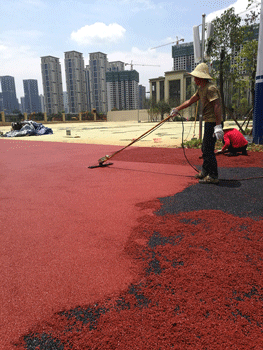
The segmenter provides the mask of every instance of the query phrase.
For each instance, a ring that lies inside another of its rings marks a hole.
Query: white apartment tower
[[[58,58],[51,56],[41,57],[41,66],[43,87],[44,95],[45,111],[48,115],[55,114],[64,110],[63,99],[62,78],[61,73],[61,66]]]
[[[99,113],[107,113],[107,96],[106,73],[108,65],[107,55],[103,53],[99,52],[89,53],[89,68],[90,90],[90,100],[91,108],[95,108]]]
[[[121,61],[113,61],[108,63],[108,67],[107,71],[111,71],[113,72],[120,71],[124,71],[125,69],[125,63]]]
[[[67,88],[68,100],[69,113],[78,113],[87,111],[87,88],[85,72],[84,67],[84,63],[83,54],[79,52],[75,51],[69,51],[65,53],[65,62],[66,84]]]
[[[91,111],[92,107],[91,109],[91,92],[90,75],[90,70],[88,65],[86,65],[85,70],[86,89],[87,93],[87,110],[90,111]]]

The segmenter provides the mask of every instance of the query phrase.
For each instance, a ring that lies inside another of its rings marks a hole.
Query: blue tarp
[[[53,130],[50,128],[44,126],[43,124],[35,122],[36,121],[23,121],[22,123],[23,125],[21,129],[19,130],[12,130],[8,132],[3,135],[5,137],[12,137],[31,136],[36,136],[49,134],[53,134]]]

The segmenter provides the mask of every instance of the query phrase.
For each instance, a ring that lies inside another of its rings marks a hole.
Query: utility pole
[[[204,13],[202,16],[202,24],[197,26],[193,26],[194,45],[194,49],[195,63],[200,63],[204,62],[205,44],[205,20],[206,16]],[[203,118],[202,114],[203,112],[203,108],[199,102],[199,108],[198,106],[199,112],[199,139],[202,139],[202,122]],[[200,43],[200,38],[199,29],[200,25],[202,29],[201,34],[201,46]]]
[[[200,63],[204,62],[205,46],[205,22],[206,16],[204,13],[202,16],[202,24],[197,26],[193,26],[194,44],[194,49],[195,63]],[[202,107],[200,102],[199,107],[199,139],[202,139],[202,128],[203,114],[202,116],[203,110],[203,105]],[[201,36],[201,46],[200,44],[200,40],[199,29],[200,25],[202,27]]]
[[[261,0],[261,11],[260,20],[259,35],[258,46],[257,67],[256,78],[255,95],[255,99],[253,119],[253,142],[256,144],[263,144],[263,7],[262,9],[263,4],[263,0]]]

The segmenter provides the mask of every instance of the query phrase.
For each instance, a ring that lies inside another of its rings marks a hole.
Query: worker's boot
[[[205,175],[201,172],[200,172],[194,176],[196,177],[194,178],[199,179],[203,179],[207,176]]]
[[[219,182],[218,178],[215,178],[209,175],[208,175],[202,179],[199,180],[199,183],[204,184],[218,184]]]

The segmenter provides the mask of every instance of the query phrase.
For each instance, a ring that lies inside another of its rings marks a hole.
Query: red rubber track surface
[[[0,256],[1,282],[0,291],[1,305],[0,349],[80,349],[187,349],[215,349],[234,348],[236,339],[241,339],[238,349],[246,349],[252,341],[255,350],[262,339],[260,327],[248,327],[248,319],[253,326],[263,322],[257,310],[262,302],[260,255],[262,222],[249,219],[237,219],[231,215],[208,211],[158,217],[153,213],[162,206],[157,198],[170,196],[181,192],[197,182],[193,177],[195,172],[186,162],[181,149],[141,148],[129,148],[112,159],[114,165],[90,170],[88,166],[96,164],[98,159],[119,149],[115,146],[111,146],[0,140],[1,214]],[[218,157],[219,167],[263,167],[263,153],[250,153],[248,157]],[[83,310],[91,310],[100,316],[100,321],[92,328],[90,323],[84,322]],[[185,150],[190,162],[195,165],[201,165],[200,150]],[[229,331],[223,342],[224,330],[219,327],[220,319],[222,324],[229,327]],[[244,255],[253,262],[248,267],[242,259]],[[245,303],[253,298],[254,310]],[[235,308],[233,302],[244,300],[243,304]],[[237,278],[242,279],[242,286],[238,288]],[[226,237],[234,232],[230,241],[226,243]],[[211,255],[220,257],[211,263]],[[243,247],[244,238],[251,245]],[[209,325],[208,335],[204,339],[205,330]],[[182,231],[185,238],[180,246]],[[213,287],[207,290],[208,280]],[[229,302],[229,310],[222,306]],[[236,244],[238,249],[232,249],[232,244]],[[213,342],[216,336],[218,348]]]
[[[39,142],[12,140],[0,140],[1,154],[0,160],[1,196],[0,274],[1,278],[0,292],[1,308],[0,349],[11,349],[10,342],[14,342],[34,325],[57,311],[70,308],[100,299],[104,296],[124,289],[137,277],[132,268],[133,263],[123,255],[123,250],[132,228],[140,215],[135,203],[154,199],[159,196],[165,196],[180,191],[194,181],[192,177],[194,171],[186,166],[166,165],[117,161],[113,166],[106,168],[89,169],[88,166],[98,164],[97,159],[116,150],[120,147],[106,146]]]

